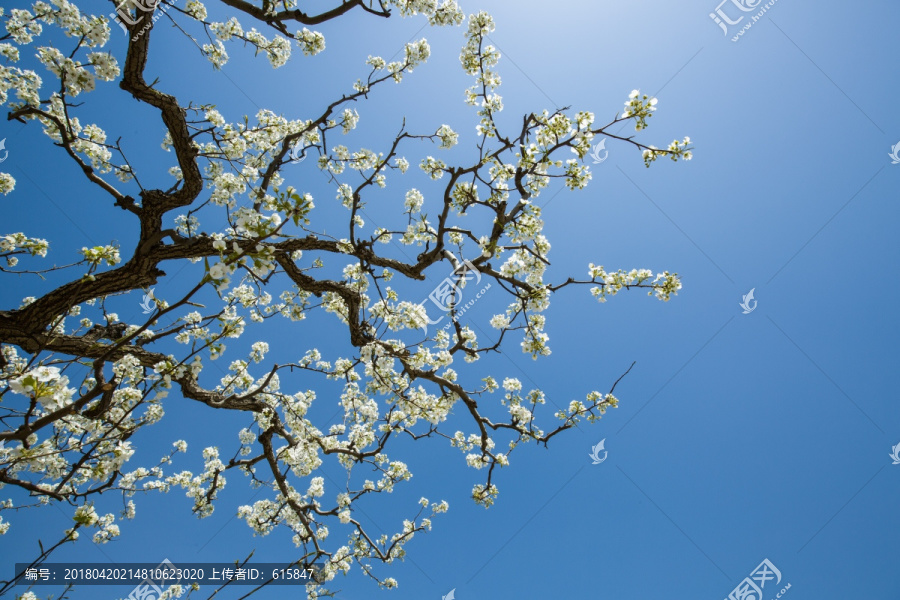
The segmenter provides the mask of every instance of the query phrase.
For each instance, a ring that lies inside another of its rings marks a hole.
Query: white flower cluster
[[[120,70],[116,59],[109,53],[103,53],[95,52],[88,55],[88,60],[94,67],[96,77],[104,81],[111,81],[120,75]]]
[[[451,129],[448,125],[444,124],[437,131],[435,135],[440,139],[440,148],[450,149],[458,143],[458,134]]]
[[[437,180],[442,178],[447,168],[446,163],[440,159],[436,159],[432,156],[428,156],[421,161],[420,167],[422,171],[429,175],[432,180]]]
[[[107,542],[111,539],[120,535],[119,527],[114,523],[115,517],[111,513],[101,516],[98,515],[92,503],[88,503],[76,509],[73,519],[78,526],[83,527],[95,527],[99,530],[93,535],[93,542],[98,544]],[[77,536],[77,532],[73,529],[69,531]]]
[[[10,174],[4,172],[0,172],[0,194],[6,195],[13,191],[15,187],[16,181]]]
[[[81,252],[87,262],[93,266],[99,266],[104,260],[109,267],[118,264],[121,260],[118,247],[111,245],[105,246],[96,246],[91,248],[83,247]]]
[[[656,109],[657,99],[646,95],[641,95],[639,90],[635,89],[629,94],[629,98],[625,103],[625,110],[622,114],[623,119],[635,119],[635,130],[639,131],[647,127],[646,119],[650,118]]]
[[[186,5],[185,10],[192,18],[201,21],[205,20],[207,16],[207,10],[204,4],[198,0],[189,0]]]
[[[291,53],[291,46],[288,40],[280,36],[275,36],[270,40],[253,28],[245,34],[246,39],[258,49],[256,50],[265,52],[273,68],[277,68],[283,66],[290,59]]]
[[[228,62],[229,58],[228,54],[221,40],[217,39],[214,43],[204,44],[202,47],[202,51],[210,62],[217,70],[220,69]]]
[[[68,387],[69,380],[67,376],[61,375],[60,368],[42,366],[7,381],[12,392],[28,396],[38,401],[47,412],[55,411],[71,403],[75,390]]]
[[[185,471],[152,481],[145,482],[142,488],[146,490],[157,489],[167,493],[172,486],[178,486],[186,490],[185,495],[194,500],[193,510],[201,519],[210,516],[214,511],[213,501],[217,496],[218,492],[224,488],[227,482],[222,474],[226,467],[219,458],[218,449],[214,447],[208,447],[203,450],[204,470],[202,474],[195,476],[189,471]],[[147,470],[139,471],[130,475],[127,481],[131,481],[148,476]]]
[[[659,157],[667,154],[674,162],[681,158],[685,160],[691,160],[692,156],[689,137],[685,137],[681,142],[675,140],[670,144],[665,152],[658,150],[655,146],[651,146],[643,151],[643,159],[647,167]]]
[[[404,204],[408,213],[416,213],[420,211],[424,202],[424,197],[418,189],[412,187],[406,194]]]
[[[103,173],[108,172],[113,168],[110,163],[111,153],[105,144],[107,136],[104,130],[95,125],[86,125],[72,143],[72,149],[85,155],[90,159],[95,169]]]
[[[472,493],[472,497],[475,502],[485,508],[492,506],[499,494],[499,490],[495,484],[490,484],[488,487],[483,484],[476,484],[473,488]]]
[[[466,102],[471,105],[480,105],[478,114],[482,119],[475,129],[478,136],[493,137],[497,134],[493,120],[494,116],[503,109],[502,96],[493,92],[500,84],[501,80],[498,74],[492,70],[499,62],[500,54],[492,44],[484,45],[484,37],[494,31],[494,20],[488,13],[482,11],[469,17],[467,41],[460,54],[460,61],[465,72],[476,77],[476,84],[466,91]]]
[[[356,128],[358,124],[359,118],[357,111],[348,108],[343,111],[343,116],[341,124],[343,133],[346,134]]]
[[[395,81],[400,82],[402,78],[401,72],[404,70],[411,73],[418,66],[426,62],[430,55],[430,47],[424,37],[417,41],[407,43],[404,48],[405,58],[405,66],[398,63],[390,63],[386,66],[387,70],[391,72]]]
[[[677,292],[682,286],[677,274],[666,271],[655,276],[652,271],[645,269],[632,269],[629,273],[622,270],[612,273],[606,272],[602,266],[596,266],[591,262],[588,269],[592,282],[601,282],[600,286],[591,287],[591,294],[601,303],[606,301],[607,296],[613,296],[623,289],[629,289],[636,286],[652,288],[647,295],[655,295],[659,300],[668,301],[672,295],[677,295]]]
[[[315,55],[321,52],[325,49],[325,37],[320,33],[315,31],[311,31],[305,27],[296,33],[294,37],[298,44],[301,48],[304,55],[311,56]]]
[[[67,0],[54,0],[50,4],[39,0],[32,5],[33,13],[23,9],[12,9],[7,16],[0,12],[0,17],[5,17],[6,32],[15,44],[28,45],[43,33],[43,25],[52,25],[62,29],[65,35],[79,40],[77,49],[104,46],[109,39],[110,30],[106,17],[82,14],[78,7]],[[66,57],[53,48],[38,47],[38,57],[57,77],[65,73],[66,92],[73,95],[94,89],[94,76],[107,80],[118,76],[118,68],[113,57],[108,54],[91,53],[82,61],[72,57]],[[41,78],[31,70],[22,70],[15,67],[0,66],[0,105],[6,104],[9,90],[14,90],[23,104],[35,107],[41,105],[38,91],[41,86]],[[8,43],[1,43],[0,54],[10,61],[15,62],[19,61],[19,49]],[[85,65],[94,65],[94,75],[85,70]]]
[[[582,417],[586,418],[588,422],[595,422],[601,419],[603,414],[610,408],[617,408],[619,402],[617,398],[611,394],[603,394],[597,391],[593,391],[587,394],[584,402],[576,400],[571,401],[567,410],[561,410],[556,413],[556,417],[565,422],[565,426],[576,426]]]
[[[192,214],[188,215],[178,215],[174,218],[177,233],[185,237],[190,237],[197,234],[200,230],[200,223],[196,216]]]
[[[241,25],[236,17],[232,17],[226,22],[214,22],[210,24],[210,28],[216,35],[219,40],[228,41],[233,37],[242,37],[244,33]]]
[[[399,7],[401,16],[410,16],[418,14],[423,14],[427,16],[430,24],[439,26],[458,25],[464,20],[464,14],[455,0],[444,0],[442,3],[438,4],[437,0],[389,0],[389,4]]]
[[[19,251],[26,252],[32,256],[46,257],[49,246],[49,241],[38,238],[31,238],[24,235],[24,233],[19,232],[0,237],[0,253],[7,256],[7,259],[14,258],[6,254]]]

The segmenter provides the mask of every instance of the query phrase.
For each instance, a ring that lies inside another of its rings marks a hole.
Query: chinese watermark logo
[[[714,21],[717,25],[722,28],[724,34],[728,35],[728,29],[727,25],[738,25],[745,17],[740,15],[735,21],[731,19],[722,8],[725,4],[731,3],[743,12],[749,12],[755,9],[761,1],[761,0],[726,0],[722,0],[713,13],[708,14]]]
[[[306,150],[301,144],[297,143],[291,147],[289,155],[290,159],[287,164],[294,164],[302,162],[306,157]]]
[[[731,39],[732,42],[737,42],[746,31],[762,18],[765,13],[774,5],[777,0],[770,0],[760,7],[763,0],[722,0],[713,12],[709,13],[710,18],[720,27],[725,35],[729,35],[729,26],[739,25],[746,17],[750,17],[741,27]],[[758,11],[753,15],[741,14],[748,13]],[[730,5],[727,11],[722,6]]]
[[[2,158],[0,158],[0,163],[4,162],[7,158],[8,156],[8,152],[5,148],[5,146],[6,138],[3,138],[0,142],[0,150],[4,151]],[[900,144],[898,144],[898,147],[900,147]]]
[[[475,298],[462,305],[464,284],[474,277],[476,286],[481,280],[481,274],[472,262],[464,260],[461,264],[454,260],[455,270],[447,277],[429,294],[428,299],[443,312],[449,312],[454,311],[451,322],[456,322],[460,316],[466,312],[481,296],[485,291],[489,289],[491,284],[489,283],[476,294]],[[444,315],[436,320],[431,320],[426,313],[425,317],[427,324],[421,328],[427,333],[427,325],[436,325],[444,319]],[[445,329],[449,328],[450,323],[444,325]],[[424,307],[425,301],[419,304]]]
[[[154,288],[151,288],[147,294],[143,295],[140,305],[143,310],[143,314],[150,314],[155,310],[156,306],[154,296]]]
[[[591,149],[590,156],[592,157],[595,164],[599,164],[605,161],[608,157],[609,152],[605,148],[606,138],[603,138],[596,146]],[[600,152],[604,152],[603,153],[601,158]]]
[[[891,464],[895,465],[900,464],[900,443],[896,444],[898,445],[892,447],[892,453],[890,456],[894,462]]]
[[[160,6],[162,0],[124,0],[117,5],[115,12],[110,13],[111,20],[119,25],[127,35],[129,32],[128,26],[133,26],[143,21],[146,16],[151,13],[159,6],[160,12],[154,15],[132,39],[132,41],[136,41],[160,16],[166,12],[166,5]],[[133,16],[130,9],[133,4],[135,11]]]
[[[756,307],[758,303],[754,298],[754,294],[755,288],[752,288],[748,294],[742,296],[742,301],[739,305],[744,309],[743,314],[748,314],[752,312]],[[752,307],[750,304],[752,301]]]
[[[163,586],[179,584],[181,580],[179,577],[176,581],[175,576],[179,570],[171,561],[165,558],[161,564],[154,569],[150,570],[150,576],[134,588],[125,600],[157,600],[164,593]]]
[[[900,142],[892,147],[892,151],[889,155],[892,160],[892,164],[900,164]],[[2,148],[2,145],[0,145],[0,148]]]
[[[774,565],[770,560],[764,558],[764,561],[730,593],[726,600],[763,600],[763,590],[768,582],[774,580],[774,585],[779,585],[782,579],[782,574]],[[775,597],[780,598],[792,586],[789,582]]]
[[[599,464],[603,462],[607,459],[608,453],[604,448],[605,438],[596,445],[592,447],[592,452],[589,456],[592,460],[594,465]],[[602,458],[598,455],[600,451],[603,451],[603,455]]]

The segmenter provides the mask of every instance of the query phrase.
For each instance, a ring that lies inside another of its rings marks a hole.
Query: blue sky
[[[900,589],[897,495],[900,491],[900,465],[891,465],[890,448],[900,442],[900,415],[894,383],[900,322],[896,316],[900,168],[887,155],[900,140],[895,47],[900,5],[883,0],[860,6],[828,0],[814,4],[780,0],[735,43],[712,22],[715,0],[623,2],[562,0],[554,3],[463,0],[467,14],[483,8],[495,15],[506,123],[516,124],[524,113],[565,106],[596,112],[598,124],[610,121],[634,87],[659,98],[658,110],[637,139],[660,146],[689,135],[695,147],[693,161],[675,164],[663,159],[646,170],[636,149],[608,140],[608,160],[594,166],[591,186],[573,194],[557,184],[539,196],[552,249],[550,279],[585,273],[588,261],[608,267],[678,271],[685,287],[667,304],[632,290],[598,305],[584,289],[557,294],[548,316],[553,355],[535,363],[511,342],[503,355],[478,363],[465,377],[515,377],[546,392],[552,411],[594,389],[606,391],[634,360],[636,365],[615,391],[621,403],[600,421],[555,438],[548,448],[521,447],[498,479],[500,498],[487,512],[468,500],[476,476],[457,451],[435,441],[404,448],[414,479],[390,496],[362,507],[369,526],[391,533],[420,496],[449,501],[451,510],[409,545],[406,561],[378,571],[401,581],[397,591],[381,592],[357,571],[339,581],[340,598],[439,599],[453,589],[458,600],[498,598],[724,598],[766,558],[779,568],[783,580],[765,585],[764,600],[791,584],[784,597],[897,599]],[[410,38],[429,37],[433,57],[400,85],[383,88],[357,107],[361,126],[345,143],[372,147],[398,131],[404,116],[410,131],[430,132],[445,121],[461,133],[458,157],[473,149],[476,118],[461,98],[469,79],[458,66],[462,29],[422,30],[422,19],[379,20],[357,13],[321,27],[329,47],[316,58],[297,57],[273,75],[266,61],[230,46],[232,62],[218,75],[200,58],[185,70],[186,41],[158,25],[149,70],[179,99],[217,103],[228,121],[261,108],[308,116],[363,74],[367,54],[392,55]],[[198,522],[180,492],[140,499],[136,521],[122,523],[123,537],[101,548],[84,539],[54,555],[54,561],[229,562],[256,548],[255,561],[279,561],[292,556],[290,534],[254,538],[232,509],[257,494],[233,473],[212,517]],[[18,179],[17,191],[4,198],[4,230],[48,238],[61,253],[109,241],[110,231],[126,246],[132,223],[86,185],[36,127],[0,122],[10,155],[3,167]],[[134,442],[149,460],[183,437],[192,450],[174,466],[196,469],[200,448],[219,443],[227,457],[247,419],[182,405],[173,398],[164,421]],[[162,186],[172,157],[159,151],[162,124],[145,108],[136,118],[86,106],[110,133],[125,137]],[[66,526],[72,509],[50,507],[13,516],[13,528],[0,541],[6,565],[32,556],[36,537],[50,542]],[[282,328],[268,338],[276,361],[299,359],[298,334]],[[289,167],[326,207],[332,193],[309,161]],[[487,340],[494,334],[486,321],[506,299],[488,295],[466,315]],[[26,279],[0,288],[4,308],[53,287]],[[347,349],[330,339],[331,323],[306,323],[304,332],[324,353]],[[311,381],[298,385],[320,389],[320,419],[333,419],[337,404],[327,387]],[[73,598],[112,598],[128,589],[81,587]],[[111,85],[91,101],[109,97],[129,111],[139,106]],[[139,318],[138,293],[121,299],[121,318]],[[588,453],[604,439],[608,460],[593,466]],[[746,315],[738,304],[752,288],[758,305]],[[340,467],[330,464],[325,481],[341,479]],[[283,597],[282,587],[255,597]]]

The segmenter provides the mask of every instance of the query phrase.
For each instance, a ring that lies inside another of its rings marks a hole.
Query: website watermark
[[[451,319],[442,328],[446,330],[474,305],[491,286],[490,282],[477,292],[474,298],[463,304],[463,289],[468,282],[474,278],[474,284],[479,285],[482,276],[475,265],[467,260],[456,265],[452,273],[436,286],[426,299],[443,312],[452,312]],[[445,315],[435,320],[431,320],[426,311],[425,317],[427,324],[421,327],[427,336],[427,325],[436,325],[445,319]],[[425,306],[426,301],[422,301],[419,306]]]
[[[116,6],[116,10],[109,14],[111,20],[119,25],[126,34],[130,33],[129,27],[144,22],[143,27],[132,36],[131,40],[136,41],[166,12],[167,8],[160,0],[124,0]],[[132,6],[135,10],[132,15]]]
[[[720,27],[726,36],[733,33],[730,41],[735,42],[739,41],[746,31],[759,21],[762,17],[778,0],[770,0],[763,5],[763,0],[723,0],[709,15],[716,25]],[[755,14],[745,14],[755,12]]]
[[[768,583],[770,592],[780,585],[782,580],[782,574],[770,560],[764,559],[751,573],[748,577],[744,578],[725,600],[763,600],[763,591]],[[792,586],[787,582],[773,598],[780,600]]]
[[[289,155],[290,161],[289,159],[288,164],[296,164],[302,162],[306,157],[306,148],[300,143],[295,143],[291,148]]]
[[[592,447],[592,451],[589,456],[592,460],[594,465],[599,464],[603,462],[607,459],[608,455],[608,451],[605,450],[604,446],[605,442],[605,438],[596,445]],[[603,451],[602,459],[599,455],[600,451]]]
[[[164,592],[162,586],[176,584],[180,583],[180,578],[175,582],[174,577],[180,571],[170,560],[164,559],[157,568],[152,570],[148,573],[149,577],[135,587],[125,600],[157,600]]]
[[[594,164],[599,164],[605,161],[608,157],[609,153],[605,146],[606,138],[603,138],[596,146],[592,147],[592,151],[589,153],[592,159]]]
[[[154,288],[151,288],[148,293],[143,295],[140,304],[144,314],[149,314],[153,312],[156,308],[156,303],[154,295]]]
[[[748,314],[752,312],[757,306],[758,302],[754,298],[754,294],[755,288],[752,288],[747,294],[742,296],[742,302],[738,304],[743,308],[743,314]]]
[[[891,164],[900,164],[900,142],[899,142],[891,148],[891,153],[889,153],[889,157],[893,160]],[[2,145],[0,145],[0,149],[2,149]]]

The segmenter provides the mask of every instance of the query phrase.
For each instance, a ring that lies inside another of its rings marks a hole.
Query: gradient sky
[[[495,15],[505,109],[499,121],[516,124],[524,113],[565,106],[594,111],[600,124],[612,119],[634,87],[659,98],[658,110],[637,139],[660,146],[689,135],[696,149],[690,163],[659,161],[647,170],[635,148],[607,140],[608,160],[595,166],[588,189],[570,193],[557,183],[539,197],[552,247],[550,279],[586,274],[587,262],[617,268],[678,271],[685,287],[667,304],[632,290],[598,305],[584,289],[557,294],[547,317],[553,355],[535,363],[511,342],[502,356],[479,362],[465,377],[516,377],[547,392],[549,413],[594,389],[606,391],[634,360],[636,365],[615,391],[621,405],[599,421],[555,438],[549,447],[519,447],[498,480],[500,499],[487,512],[468,498],[477,478],[458,452],[436,441],[405,449],[413,480],[388,497],[362,506],[364,523],[391,533],[420,496],[449,501],[451,510],[407,547],[409,558],[378,573],[399,579],[399,590],[380,591],[357,571],[338,581],[339,599],[440,599],[454,588],[457,600],[560,597],[619,600],[663,598],[722,600],[766,558],[782,572],[782,582],[766,584],[764,600],[791,584],[784,598],[900,599],[899,465],[891,465],[890,448],[900,442],[900,410],[894,384],[900,323],[896,315],[900,168],[887,155],[900,140],[896,67],[900,4],[883,0],[868,3],[779,1],[735,43],[711,21],[717,0],[621,2],[461,0],[467,14],[483,8]],[[329,48],[316,58],[298,56],[274,75],[265,59],[229,45],[231,61],[220,74],[190,52],[187,42],[160,21],[156,28],[148,77],[182,100],[215,103],[229,121],[264,107],[292,116],[309,116],[363,74],[367,54],[393,55],[408,39],[428,36],[433,57],[400,84],[382,88],[358,108],[361,127],[341,143],[374,147],[398,131],[405,116],[408,130],[428,133],[445,121],[461,134],[456,156],[467,156],[474,144],[475,112],[462,101],[469,82],[458,63],[463,29],[422,30],[423,19],[380,19],[358,13],[321,27]],[[102,547],[83,539],[52,556],[54,561],[137,562],[228,562],[256,549],[254,561],[290,560],[294,548],[286,531],[257,539],[231,508],[252,501],[257,492],[233,473],[212,517],[198,522],[181,492],[138,499],[137,519],[122,523],[123,537]],[[88,185],[36,127],[2,121],[9,158],[1,167],[19,180],[15,193],[1,199],[4,231],[46,237],[62,253],[117,238],[126,249],[133,224]],[[191,446],[174,467],[197,468],[200,449],[215,442],[228,458],[246,418],[178,404],[173,394],[164,421],[133,441],[149,462],[181,437]],[[110,137],[124,136],[137,158],[159,169],[148,185],[168,185],[171,156],[159,151],[162,129],[158,116],[109,85],[86,98]],[[71,507],[50,507],[9,517],[14,526],[0,541],[4,570],[34,555],[36,537],[53,542],[70,521]],[[298,360],[307,341],[334,329],[328,323],[305,323],[303,337],[285,327],[271,333],[272,359]],[[489,294],[466,315],[482,339],[494,339],[487,320],[506,299]],[[333,195],[311,161],[288,167],[327,206]],[[0,288],[4,308],[54,286],[27,280]],[[81,586],[73,598],[122,598],[129,589]],[[326,387],[310,381],[320,392],[319,416],[326,422],[338,405]],[[139,318],[139,293],[122,298],[121,319]],[[594,466],[588,454],[603,439],[609,458]],[[97,101],[107,97],[134,113],[113,115]],[[412,179],[385,194],[389,212]],[[743,315],[739,302],[753,288],[758,305]],[[270,588],[253,598],[283,598],[286,588]],[[346,347],[315,340],[323,355]],[[341,470],[330,464],[325,481],[341,481]],[[736,18],[739,13],[730,2],[721,9]]]

